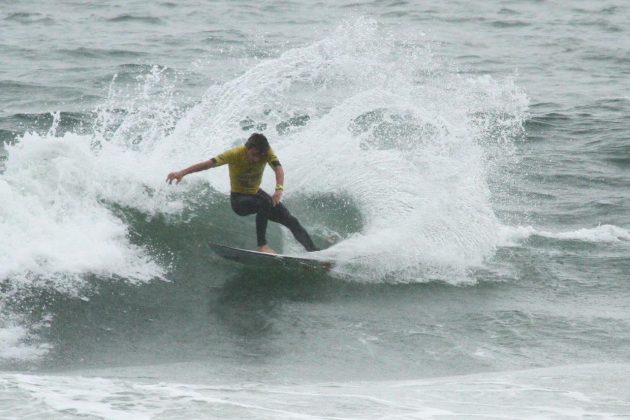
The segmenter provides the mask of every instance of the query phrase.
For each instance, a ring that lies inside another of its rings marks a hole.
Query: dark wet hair
[[[251,149],[249,148],[254,148],[262,154],[266,154],[270,147],[267,138],[263,134],[257,133],[253,133],[248,139],[245,144],[246,148]]]

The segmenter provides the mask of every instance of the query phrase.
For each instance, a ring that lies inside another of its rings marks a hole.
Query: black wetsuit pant
[[[296,240],[309,252],[319,250],[314,244],[312,240],[306,231],[297,220],[281,202],[274,206],[272,204],[272,198],[264,191],[261,189],[255,194],[247,194],[232,192],[230,196],[232,210],[241,216],[256,214],[256,229],[258,246],[262,246],[267,244],[266,235],[268,220],[281,224],[289,228]]]

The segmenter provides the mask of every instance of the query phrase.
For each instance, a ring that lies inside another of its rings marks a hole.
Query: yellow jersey
[[[228,164],[231,188],[231,191],[246,194],[256,194],[259,190],[262,179],[263,172],[266,164],[276,166],[280,164],[278,159],[271,147],[268,149],[266,157],[257,163],[252,163],[247,160],[245,144],[228,150],[213,158],[216,167]]]

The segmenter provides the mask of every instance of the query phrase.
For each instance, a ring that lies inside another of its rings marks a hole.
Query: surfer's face
[[[260,162],[263,158],[264,157],[262,153],[260,151],[253,147],[249,148],[246,148],[246,154],[247,160],[251,163],[256,163]]]

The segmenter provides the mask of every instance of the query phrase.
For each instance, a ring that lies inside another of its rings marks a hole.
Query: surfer
[[[168,174],[166,181],[170,184],[175,180],[177,185],[185,175],[228,164],[231,188],[230,200],[232,209],[240,216],[256,214],[257,252],[276,253],[267,243],[266,234],[268,220],[281,224],[289,228],[295,238],[309,252],[320,250],[314,244],[307,232],[281,201],[284,190],[284,172],[279,160],[263,134],[255,133],[250,136],[245,144],[228,150],[206,161],[198,163],[180,171],[172,172]],[[275,192],[272,197],[260,188],[262,177],[266,164],[270,165],[275,172],[276,182]]]

